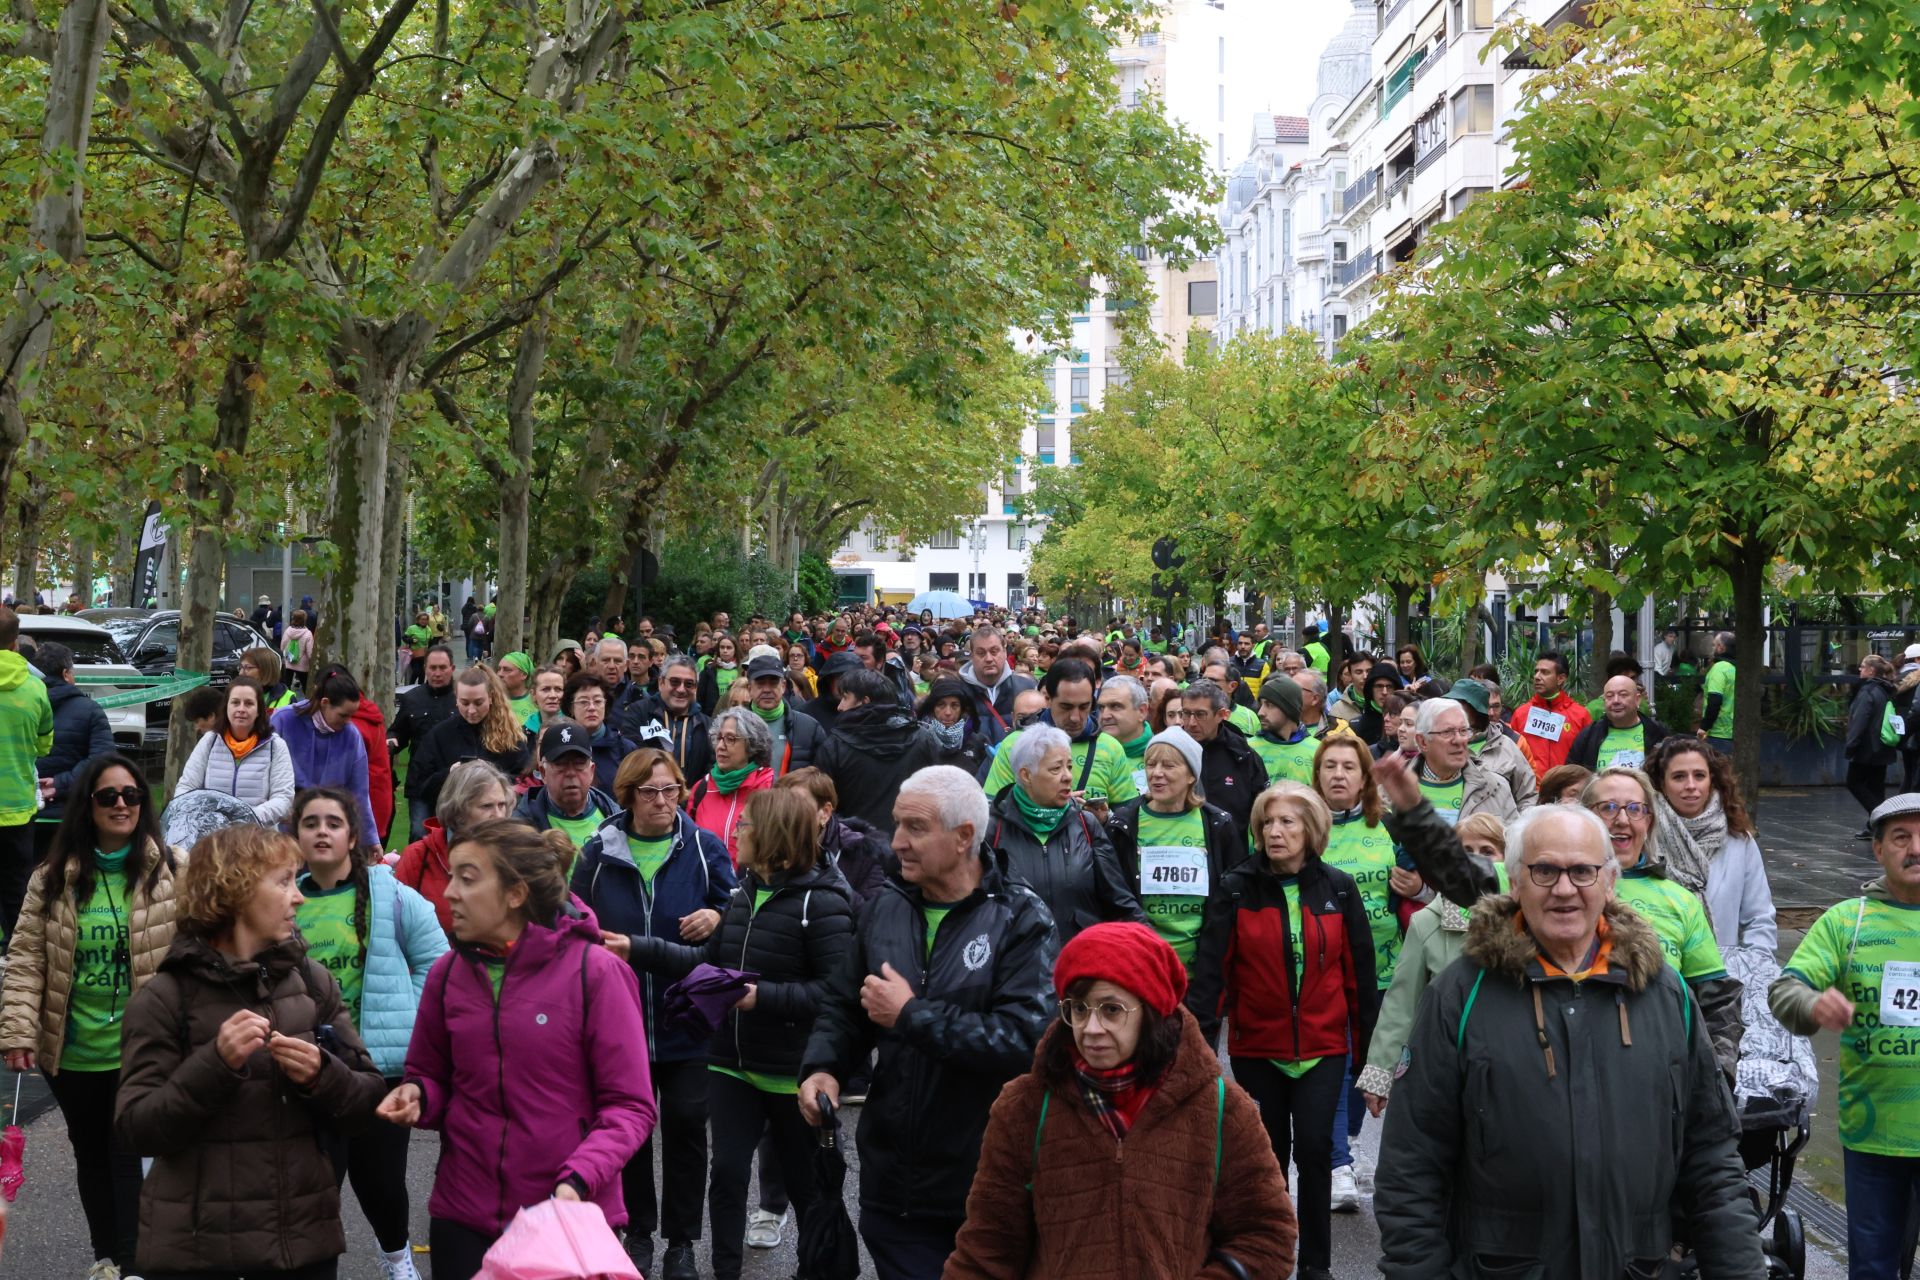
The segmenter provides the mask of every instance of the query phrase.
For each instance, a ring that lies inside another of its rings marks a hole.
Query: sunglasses
[[[134,786],[128,786],[119,788],[103,788],[92,793],[91,799],[96,806],[104,808],[116,808],[116,802],[131,807],[138,807],[144,804],[146,796],[142,789]]]

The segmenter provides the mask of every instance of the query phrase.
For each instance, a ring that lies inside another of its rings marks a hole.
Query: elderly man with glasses
[[[1519,809],[1507,780],[1484,765],[1471,749],[1473,732],[1461,702],[1442,698],[1420,702],[1416,715],[1415,741],[1420,751],[1413,764],[1420,794],[1432,803],[1439,816],[1451,826],[1474,813],[1486,812],[1506,822],[1519,816]]]
[[[1659,1275],[1675,1244],[1673,1222],[1682,1219],[1701,1277],[1751,1277],[1765,1274],[1737,1142],[1740,1131],[1705,1023],[1652,928],[1613,896],[1621,870],[1607,826],[1591,811],[1570,806],[1540,806],[1509,824],[1505,857],[1513,894],[1487,897],[1474,908],[1462,957],[1437,977],[1424,995],[1387,1112],[1374,1198],[1382,1245],[1381,1271],[1389,1280],[1460,1275],[1569,1276]],[[1382,770],[1389,793],[1418,807],[1417,782],[1395,761]]]
[[[674,655],[660,669],[658,692],[647,711],[632,718],[636,739],[641,745],[657,747],[671,755],[689,786],[705,777],[713,767],[714,757],[708,718],[696,703],[699,678],[693,659],[685,655]]]

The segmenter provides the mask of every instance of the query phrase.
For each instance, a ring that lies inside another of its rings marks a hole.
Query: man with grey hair
[[[1326,719],[1326,707],[1328,688],[1325,677],[1315,669],[1307,667],[1292,674],[1292,679],[1302,690],[1302,707],[1298,722],[1311,738],[1323,736],[1330,726]]]
[[[1765,1274],[1737,1143],[1740,1130],[1705,1027],[1649,925],[1612,895],[1618,868],[1605,827],[1592,813],[1569,806],[1538,806],[1509,825],[1505,855],[1513,895],[1487,897],[1474,908],[1462,956],[1433,980],[1422,1000],[1391,1097],[1375,1183],[1382,1272],[1390,1280],[1495,1273],[1573,1276],[1658,1275],[1674,1244],[1672,1222],[1682,1219],[1702,1277],[1747,1277]],[[1407,799],[1412,779],[1397,761],[1386,789]]]
[[[989,819],[987,798],[972,777],[951,765],[921,769],[901,784],[894,802],[892,847],[900,865],[862,912],[849,961],[826,984],[800,1071],[799,1106],[810,1123],[823,1123],[822,1101],[837,1108],[842,1086],[880,1050],[857,1136],[861,1168],[861,1232],[880,1280],[923,1280],[940,1274],[962,1220],[990,1109],[1005,1083],[1027,1070],[1052,1011],[1051,975],[1056,948],[1052,917],[1035,893],[1006,879],[979,853]]]
[[[1506,779],[1488,769],[1471,750],[1472,731],[1463,704],[1452,699],[1438,698],[1422,701],[1416,713],[1415,739],[1420,752],[1414,763],[1419,795],[1430,801],[1443,820],[1454,826],[1460,819],[1483,811],[1508,822],[1521,812]]]
[[[639,745],[656,747],[673,756],[689,788],[710,772],[714,762],[708,718],[697,703],[698,673],[693,658],[677,653],[668,658],[660,668],[658,693],[643,710],[631,717],[635,732],[631,735]]]
[[[1145,794],[1144,753],[1153,735],[1148,719],[1149,692],[1137,678],[1125,675],[1109,676],[1102,684],[1096,704],[1100,730],[1120,743],[1126,754],[1136,793]]]
[[[1230,701],[1225,689],[1205,678],[1193,682],[1181,691],[1177,712],[1170,701],[1167,720],[1178,722],[1202,747],[1202,788],[1210,803],[1226,811],[1234,820],[1238,841],[1245,844],[1253,801],[1269,784],[1266,768],[1241,730],[1230,721]]]

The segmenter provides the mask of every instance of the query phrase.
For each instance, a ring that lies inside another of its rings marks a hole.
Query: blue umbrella
[[[914,596],[907,606],[908,611],[916,615],[924,611],[931,611],[936,618],[946,619],[971,617],[974,611],[973,606],[956,592],[941,590],[923,592]]]

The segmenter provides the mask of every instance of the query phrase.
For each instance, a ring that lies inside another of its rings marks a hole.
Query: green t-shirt
[[[72,988],[59,1070],[84,1072],[117,1070],[121,1066],[121,1020],[131,994],[125,883],[125,867],[129,848],[97,854],[93,888],[77,914]]]
[[[582,817],[572,819],[563,817],[549,808],[549,822],[552,827],[564,831],[577,851],[596,833],[607,817],[595,807],[591,807]],[[670,850],[671,837],[666,840]]]
[[[1883,899],[1848,899],[1827,910],[1812,926],[1784,969],[1817,991],[1838,987],[1854,1001],[1856,1015],[1840,1036],[1838,1094],[1840,1135],[1844,1148],[1869,1154],[1910,1157],[1920,1150],[1920,1008],[1920,909]]]
[[[1630,728],[1624,729],[1608,726],[1597,756],[1597,766],[1601,770],[1616,766],[1642,768],[1645,760],[1645,725],[1642,721]]]
[[[930,963],[931,955],[939,929],[953,908],[953,904],[922,903],[922,909],[926,924],[924,946],[926,961]]]
[[[656,838],[637,837],[629,833],[627,839],[629,854],[642,877],[649,887],[672,852],[674,837],[670,834]]]
[[[1418,784],[1424,797],[1432,803],[1439,816],[1450,826],[1456,825],[1464,795],[1464,772],[1449,783],[1432,782],[1423,775]]]
[[[1109,734],[1101,733],[1092,740],[1082,737],[1072,740],[1070,751],[1073,764],[1072,781],[1075,790],[1080,790],[1083,771],[1086,779],[1084,787],[1090,799],[1103,798],[1115,806],[1141,794],[1135,783],[1133,767],[1123,746]],[[999,744],[984,789],[990,798],[1015,781],[1012,767],[1013,749],[1022,731],[1014,731]],[[1091,768],[1085,767],[1089,750],[1094,753]]]
[[[1148,792],[1144,766],[1144,753],[1154,736],[1150,727],[1144,727],[1141,733],[1134,741],[1122,744],[1136,793],[1143,796]]]
[[[770,887],[762,886],[755,888],[753,900],[750,910],[750,914],[756,914],[774,894],[776,890]]]
[[[1228,721],[1240,729],[1242,733],[1250,738],[1260,733],[1261,725],[1257,715],[1252,709],[1235,703],[1229,711]]]
[[[1667,960],[1690,982],[1727,976],[1724,962],[1701,903],[1695,895],[1674,882],[1636,870],[1623,873],[1616,885],[1616,897],[1634,908],[1656,932]]]
[[[535,713],[537,709],[530,695],[524,695],[517,698],[509,698],[509,706],[516,721],[524,726]]]
[[[1305,947],[1302,941],[1303,924],[1297,878],[1289,876],[1282,881],[1288,935],[1293,941],[1293,990],[1300,991],[1304,980],[1305,960]],[[1291,1078],[1299,1079],[1321,1062],[1322,1058],[1316,1057],[1297,1061],[1270,1060],[1272,1064]]]
[[[308,955],[332,973],[342,992],[343,1001],[357,1024],[360,1019],[360,1003],[364,984],[365,958],[364,949],[354,927],[355,890],[350,881],[329,890],[321,890],[307,882],[302,889],[305,899],[295,911],[300,930],[307,943]]]
[[[410,650],[424,650],[430,647],[434,639],[434,632],[431,627],[414,624],[408,626],[404,631],[405,638]]]
[[[1717,720],[1705,727],[1708,737],[1730,738],[1733,732],[1734,718],[1734,701],[1735,667],[1732,662],[1722,659],[1713,663],[1707,673],[1704,688],[1707,697],[1718,693],[1722,699]]]
[[[485,956],[483,958],[495,1003],[498,1004],[504,980],[504,973],[506,965],[506,956]]]
[[[1384,825],[1369,827],[1361,817],[1337,820],[1330,830],[1323,861],[1353,877],[1359,890],[1373,940],[1378,990],[1385,991],[1390,985],[1402,943],[1398,919],[1390,904],[1390,876],[1397,863],[1394,844]]]
[[[1198,807],[1177,815],[1159,814],[1143,804],[1139,810],[1138,848],[1139,852],[1138,893],[1149,923],[1190,969],[1195,954],[1205,904],[1212,887],[1206,848],[1204,816]]]
[[[1320,742],[1306,731],[1299,731],[1297,741],[1280,741],[1263,731],[1248,737],[1250,745],[1265,767],[1269,783],[1288,779],[1312,787],[1314,762]]]
[[[725,707],[728,691],[740,674],[738,666],[715,666],[718,706]]]

